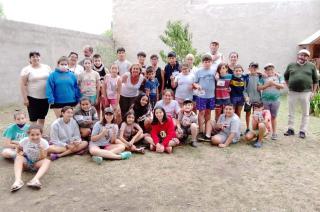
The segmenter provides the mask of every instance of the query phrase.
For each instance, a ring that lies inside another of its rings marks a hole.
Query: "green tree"
[[[0,18],[6,17],[5,16],[5,14],[4,13],[2,4],[0,2]]]
[[[177,59],[180,63],[184,61],[186,55],[190,53],[194,55],[195,57],[195,65],[199,64],[201,60],[201,55],[197,54],[197,50],[196,49],[192,47],[192,35],[190,31],[189,30],[189,26],[188,24],[184,25],[181,21],[168,21],[167,24],[166,31],[165,29],[164,34],[159,36],[162,42],[167,46],[173,51],[177,54]],[[166,64],[167,62],[167,54],[162,50],[161,49],[160,54],[160,55],[162,59]]]

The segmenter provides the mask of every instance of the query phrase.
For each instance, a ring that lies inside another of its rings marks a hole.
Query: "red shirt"
[[[176,135],[173,121],[171,117],[167,117],[167,121],[162,124],[158,123],[159,124],[154,124],[152,125],[151,136],[154,142],[154,144],[156,144],[160,142],[160,138],[162,134],[163,137],[162,144],[164,147],[167,147],[170,141],[171,140],[176,137]]]

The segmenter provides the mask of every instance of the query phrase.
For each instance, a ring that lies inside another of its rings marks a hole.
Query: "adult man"
[[[218,51],[219,49],[219,42],[217,41],[212,41],[210,44],[210,52],[207,54],[210,54],[212,57],[212,68],[216,70],[218,66],[222,61],[223,63],[223,54]]]
[[[297,57],[297,62],[289,64],[284,74],[284,77],[289,89],[288,100],[289,107],[288,126],[288,130],[283,135],[288,136],[294,135],[294,115],[297,104],[300,104],[302,109],[302,119],[300,127],[299,138],[305,138],[309,119],[310,100],[312,99],[316,91],[318,80],[316,68],[314,64],[307,61],[310,56],[310,51],[303,49],[298,52]]]
[[[93,52],[93,47],[89,45],[85,45],[87,46],[84,46],[83,51],[84,57],[87,58],[87,57],[92,58]],[[82,60],[78,63],[78,64],[82,66],[83,66],[84,59]]]

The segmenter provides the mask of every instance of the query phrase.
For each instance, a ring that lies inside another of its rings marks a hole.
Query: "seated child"
[[[82,97],[80,100],[80,106],[75,110],[74,117],[78,124],[79,125],[81,138],[83,138],[89,140],[88,138],[90,137],[92,130],[94,124],[99,120],[98,117],[96,109],[93,107],[88,97]]]
[[[258,148],[262,147],[262,141],[264,136],[270,131],[271,127],[271,117],[270,112],[269,110],[265,110],[262,102],[256,102],[252,103],[253,107],[252,126],[252,131],[250,131],[245,135],[245,139],[246,141],[250,141],[256,138],[257,139],[255,143],[252,145],[256,148]]]
[[[147,95],[148,97],[149,95],[150,102],[153,109],[159,97],[158,89],[159,85],[158,79],[156,78],[155,77],[155,73],[152,68],[153,67],[148,67],[146,71],[147,80],[145,84],[145,91]]]
[[[26,124],[27,118],[26,120],[26,115],[23,111],[17,110],[13,115],[15,123],[8,126],[6,130],[5,130],[3,134],[4,138],[4,142],[3,146],[4,148],[0,153],[1,156],[8,159],[14,159],[16,155],[16,151],[15,150],[19,145],[19,141],[25,137],[27,137],[27,131],[29,128],[29,124]]]
[[[193,101],[189,99],[185,99],[183,103],[183,109],[179,112],[178,116],[177,125],[177,136],[182,142],[186,140],[191,133],[192,140],[191,145],[193,147],[197,147],[198,123],[198,118],[196,114],[192,111],[193,109]]]
[[[28,131],[28,137],[23,138],[20,142],[17,148],[17,155],[15,159],[14,166],[15,181],[11,187],[11,192],[16,191],[20,189],[24,184],[21,178],[21,176],[23,169],[28,169],[34,171],[38,170],[36,174],[32,180],[27,183],[27,186],[34,188],[40,189],[41,187],[40,178],[46,173],[48,169],[51,161],[46,158],[49,145],[47,141],[42,138],[42,130],[41,126],[37,125],[31,125]]]
[[[215,127],[216,130],[219,130],[218,134],[214,135],[211,139],[212,144],[214,145],[218,145],[218,147],[223,148],[228,146],[232,143],[235,143],[239,141],[240,137],[240,127],[241,123],[240,118],[236,115],[234,111],[234,106],[231,104],[225,105],[225,106],[223,115],[222,113],[219,118]]]

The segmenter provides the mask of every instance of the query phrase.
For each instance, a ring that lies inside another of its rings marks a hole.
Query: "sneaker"
[[[196,141],[192,141],[190,144],[191,146],[197,148],[198,146],[198,142]]]
[[[127,151],[120,153],[121,157],[121,159],[129,159],[132,155],[132,153],[128,151]]]
[[[204,142],[210,142],[211,140],[211,138],[206,136],[206,135],[203,134],[202,136],[199,136],[197,140]]]
[[[289,129],[283,134],[286,136],[290,136],[295,134],[294,130],[293,129]]]
[[[258,141],[254,143],[253,146],[253,147],[257,148],[261,148],[262,146],[262,142],[260,141]]]
[[[92,160],[98,164],[98,165],[102,165],[101,164],[103,160],[103,158],[99,156],[92,156]]]
[[[299,133],[299,137],[303,139],[306,137],[305,132],[301,131]]]
[[[272,134],[271,139],[272,140],[277,140],[278,138],[277,134]]]

